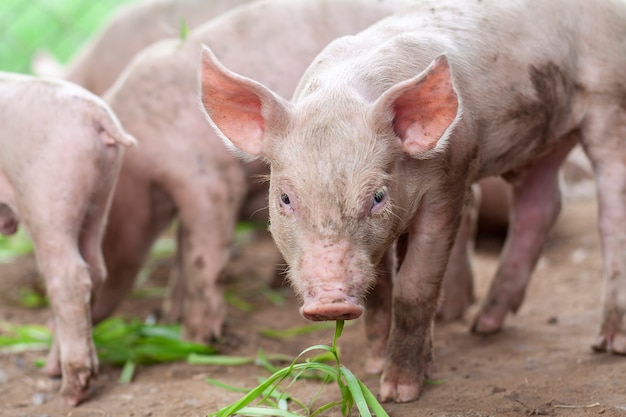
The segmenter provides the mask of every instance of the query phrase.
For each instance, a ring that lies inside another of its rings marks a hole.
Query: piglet
[[[411,10],[386,19],[355,36],[344,37],[330,44],[313,62],[301,80],[292,101],[287,101],[263,85],[225,69],[207,48],[203,60],[202,101],[211,122],[229,144],[251,157],[264,158],[271,166],[269,200],[271,231],[290,268],[288,275],[303,299],[302,314],[313,321],[359,318],[366,305],[393,305],[393,310],[374,308],[378,323],[389,323],[380,392],[381,400],[402,402],[417,399],[433,367],[432,323],[444,271],[471,185],[483,177],[501,175],[512,184],[512,212],[508,235],[495,280],[473,328],[483,334],[501,328],[505,315],[519,306],[547,233],[559,213],[561,202],[557,178],[559,166],[574,145],[580,141],[595,170],[600,211],[599,224],[604,260],[604,298],[602,323],[595,350],[626,354],[626,266],[624,249],[626,237],[626,74],[626,3],[616,1],[554,0],[549,2],[482,0],[423,0]],[[407,252],[395,278],[388,268],[388,253],[399,234],[407,232]]]
[[[237,218],[249,219],[251,203],[261,201],[260,208],[267,205],[267,183],[259,181],[259,177],[267,175],[267,166],[257,161],[244,164],[229,151],[207,123],[197,97],[198,63],[202,43],[209,43],[224,61],[245,74],[259,78],[283,94],[291,94],[309,62],[334,38],[356,32],[404,7],[406,2],[399,0],[266,0],[251,3],[221,15],[193,31],[185,40],[171,39],[159,42],[141,52],[104,97],[126,127],[142,144],[126,153],[115,194],[103,247],[109,275],[94,306],[94,320],[101,320],[109,315],[132,287],[136,276],[147,257],[151,246],[162,231],[177,217],[177,249],[172,294],[166,309],[169,316],[183,321],[183,337],[198,342],[210,342],[222,337],[226,308],[219,279],[229,258]]]
[[[98,362],[91,335],[91,301],[107,275],[101,248],[101,244],[114,187],[122,161],[123,146],[132,146],[136,140],[124,131],[114,114],[102,100],[80,87],[68,82],[0,72],[0,212],[0,233],[13,234],[21,220],[33,241],[38,267],[45,280],[54,318],[54,341],[44,369],[51,375],[63,375],[61,394],[69,405],[76,405],[88,396],[89,382],[97,375]]]

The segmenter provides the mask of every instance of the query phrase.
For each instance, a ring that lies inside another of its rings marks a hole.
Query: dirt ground
[[[591,352],[590,345],[599,327],[601,289],[600,274],[601,260],[596,228],[596,206],[592,198],[567,202],[532,280],[525,303],[517,315],[509,317],[502,334],[484,338],[469,334],[468,321],[436,324],[434,379],[443,383],[428,386],[418,401],[407,404],[385,404],[390,416],[514,416],[537,415],[564,416],[626,416],[626,358]],[[0,356],[0,415],[8,417],[42,416],[94,417],[98,416],[201,416],[213,412],[237,399],[241,395],[216,388],[204,381],[208,375],[225,383],[245,387],[257,386],[257,377],[269,375],[257,365],[234,367],[194,366],[183,363],[139,367],[132,383],[124,385],[118,383],[120,368],[105,366],[94,385],[91,400],[75,408],[62,406],[57,392],[61,381],[44,377],[32,362],[43,354],[29,353]],[[244,249],[231,266],[231,290],[256,307],[250,314],[230,306],[227,324],[231,342],[224,353],[235,355],[254,354],[261,347],[265,352],[295,355],[312,344],[331,342],[333,330],[324,330],[284,341],[278,341],[259,336],[258,330],[291,328],[309,324],[298,313],[298,301],[285,289],[287,303],[279,307],[260,294],[270,274],[272,258],[267,256],[268,242],[262,242]],[[0,309],[0,319],[20,323],[44,323],[49,312],[45,309],[31,310],[17,307],[11,298],[17,287],[32,281],[33,267],[31,258],[0,268],[0,294],[4,296]],[[346,328],[340,342],[343,362],[376,393],[379,377],[364,374],[362,366],[366,352],[362,321],[358,320]],[[499,241],[480,240],[474,265],[478,281],[476,290],[479,300],[483,296],[496,265]],[[128,299],[118,313],[127,316],[144,317],[159,306],[160,300]],[[317,383],[309,383],[289,390],[295,397],[306,400],[312,398],[318,387]],[[336,395],[335,390],[321,394],[325,401]]]

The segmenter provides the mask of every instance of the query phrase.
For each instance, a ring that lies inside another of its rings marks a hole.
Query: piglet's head
[[[385,254],[399,234],[409,226],[426,185],[419,171],[445,149],[449,134],[456,120],[459,106],[445,56],[438,58],[418,76],[396,84],[372,101],[365,98],[358,89],[333,83],[333,77],[314,77],[311,84],[293,103],[286,101],[261,84],[233,73],[224,68],[206,48],[202,60],[202,102],[210,121],[228,145],[253,158],[264,157],[271,166],[269,201],[271,232],[289,267],[289,277],[295,290],[303,300],[302,315],[313,320],[354,319],[362,313],[366,294],[373,288]]]

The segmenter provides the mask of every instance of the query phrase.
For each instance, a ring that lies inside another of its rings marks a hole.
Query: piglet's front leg
[[[388,354],[381,379],[380,396],[381,401],[409,402],[417,399],[421,393],[425,381],[430,377],[433,363],[432,340],[432,326],[437,307],[437,302],[447,262],[458,227],[458,215],[461,211],[462,202],[453,202],[447,207],[438,206],[432,203],[434,199],[426,198],[409,229],[407,252],[394,283],[392,321],[388,347]]]
[[[480,201],[480,189],[475,183],[464,204],[461,221],[448,262],[442,285],[442,291],[437,311],[437,318],[446,321],[461,319],[474,300],[474,279],[471,258],[473,256]]]
[[[365,329],[370,352],[365,367],[366,372],[374,374],[381,372],[386,357],[389,332],[391,324],[392,304],[392,293],[395,264],[395,247],[392,247],[383,258],[377,268],[378,279],[374,288],[367,296],[365,315]]]
[[[174,198],[179,209],[180,219],[178,235],[177,280],[174,293],[177,298],[173,300],[172,312],[182,312],[183,322],[183,336],[187,339],[200,343],[210,343],[222,336],[226,307],[223,297],[223,290],[219,281],[228,260],[234,236],[234,231],[245,188],[244,179],[239,163],[233,158],[230,164],[222,163],[223,170],[204,177],[187,178],[186,185],[174,191]]]

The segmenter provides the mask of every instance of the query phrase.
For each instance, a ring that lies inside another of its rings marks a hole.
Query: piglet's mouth
[[[332,299],[325,298],[323,301],[311,300],[305,301],[305,304],[299,309],[302,316],[309,320],[314,321],[347,320],[352,320],[360,317],[364,310],[362,305],[349,301],[345,296]]]

